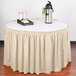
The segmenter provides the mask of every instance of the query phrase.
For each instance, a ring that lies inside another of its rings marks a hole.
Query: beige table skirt
[[[61,69],[67,66],[68,62],[71,62],[71,58],[70,43],[69,39],[68,28],[63,29],[58,31],[50,32],[33,32],[23,31],[19,31],[13,30],[7,27],[5,29],[5,38],[4,55],[4,65],[11,66],[13,70],[14,71],[18,70],[20,72],[24,72],[25,74],[29,72],[32,73],[37,73],[35,74],[44,73],[51,73],[52,71],[57,72],[61,71]]]

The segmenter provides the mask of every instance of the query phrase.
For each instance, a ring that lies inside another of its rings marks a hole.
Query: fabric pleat
[[[11,29],[7,27],[5,29],[5,37],[4,54],[4,65],[11,66],[13,70],[14,71],[18,70],[20,72],[24,72],[25,74],[29,72],[32,73],[37,73],[35,74],[44,73],[51,73],[52,71],[57,72],[61,71],[61,69],[67,66],[68,62],[71,62],[71,52],[70,48],[69,33],[68,28],[63,29],[58,31],[48,32],[34,32],[22,31],[18,31]]]

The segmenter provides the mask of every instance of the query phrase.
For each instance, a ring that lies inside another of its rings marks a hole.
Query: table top
[[[23,26],[17,23],[16,21],[8,23],[6,26],[11,29],[16,30],[26,31],[30,31],[43,32],[47,32],[61,30],[67,28],[67,24],[63,22],[57,20],[53,20],[53,23],[52,24],[48,24],[44,23],[41,19],[32,19],[30,20],[34,22],[34,25],[31,25]]]

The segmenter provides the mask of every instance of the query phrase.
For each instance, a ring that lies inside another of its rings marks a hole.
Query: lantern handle
[[[50,0],[49,2],[48,0],[49,4],[51,4]]]

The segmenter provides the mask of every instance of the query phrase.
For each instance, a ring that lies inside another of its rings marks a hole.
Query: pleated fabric
[[[4,54],[4,65],[11,66],[13,70],[14,71],[18,70],[20,72],[24,72],[26,74],[29,72],[33,74],[34,73],[38,74],[41,73],[51,73],[52,71],[57,72],[61,71],[61,69],[67,66],[68,62],[71,62],[71,52],[70,48],[69,33],[68,28],[63,29],[58,31],[48,32],[39,32],[19,31],[11,29],[7,27],[5,29],[5,37]]]

